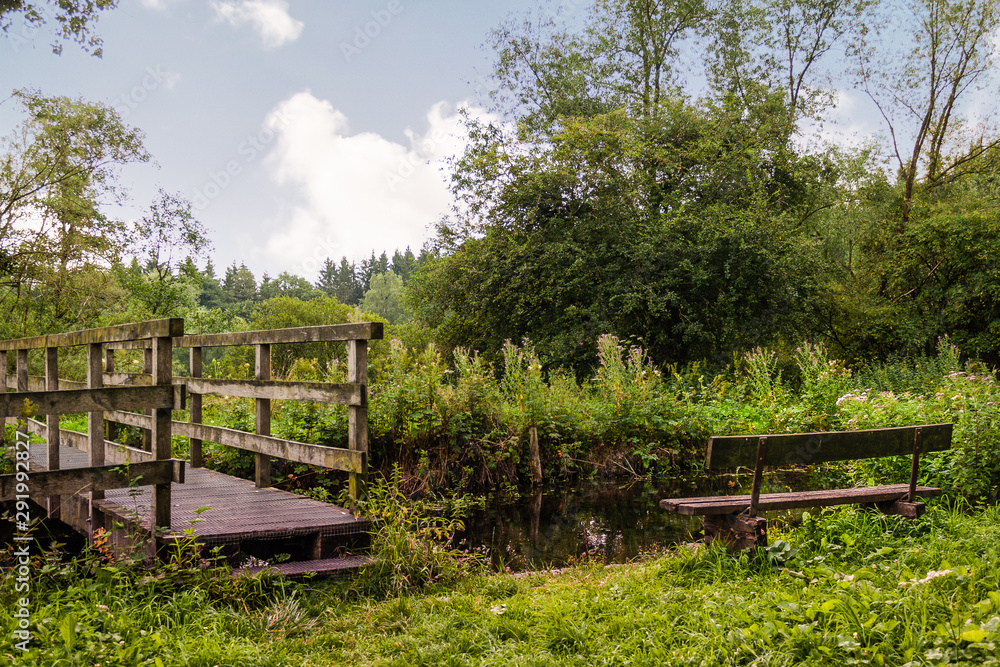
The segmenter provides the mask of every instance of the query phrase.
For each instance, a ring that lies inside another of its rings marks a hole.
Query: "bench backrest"
[[[763,465],[776,466],[830,462],[913,454],[916,431],[920,429],[920,454],[950,449],[953,423],[855,431],[790,434],[774,434],[723,436],[710,437],[705,467],[715,468],[755,467],[760,437],[767,437]]]

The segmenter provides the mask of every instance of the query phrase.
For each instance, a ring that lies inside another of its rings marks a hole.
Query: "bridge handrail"
[[[40,433],[44,427],[47,453],[45,480],[49,491],[63,489],[55,480],[90,480],[91,531],[104,528],[104,515],[93,506],[104,497],[104,488],[115,488],[107,478],[106,459],[119,456],[114,442],[109,455],[105,432],[105,411],[117,409],[148,409],[151,421],[149,461],[142,463],[162,473],[171,459],[171,409],[184,409],[185,388],[173,386],[172,367],[173,340],[184,335],[184,320],[179,317],[0,341],[0,368],[2,372],[0,408],[4,420],[17,420],[19,431]],[[146,348],[148,382],[134,383],[129,377],[114,374],[111,358],[106,368],[102,367],[105,345],[138,342]],[[66,438],[78,449],[85,444],[89,457],[88,466],[70,471],[60,471],[60,445],[64,432],[59,425],[60,413],[81,412],[88,413],[87,433]],[[70,383],[59,379],[59,348],[86,346],[87,381]],[[171,526],[170,478],[158,473],[153,484],[151,525],[169,531]],[[29,353],[39,350],[44,354],[45,378],[28,376]],[[62,493],[49,494],[41,486],[37,493],[47,496],[49,516],[60,517]],[[15,354],[13,377],[8,372],[10,352]],[[46,414],[46,423],[29,419],[34,414]]]

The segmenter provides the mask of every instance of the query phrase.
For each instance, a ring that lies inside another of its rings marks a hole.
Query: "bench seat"
[[[907,498],[909,491],[908,483],[870,487],[782,493],[761,494],[756,508],[761,511],[793,509],[844,504],[863,504],[889,502]],[[751,503],[751,494],[735,496],[723,496],[693,497],[661,500],[659,505],[662,509],[686,515],[696,516],[738,513],[750,507]],[[934,497],[943,494],[940,488],[916,486],[916,495],[922,497]]]

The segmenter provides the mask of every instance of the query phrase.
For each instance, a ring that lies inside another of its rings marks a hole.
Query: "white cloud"
[[[324,259],[345,256],[357,260],[375,253],[410,247],[417,251],[432,234],[431,226],[450,210],[451,200],[444,160],[461,151],[465,141],[460,115],[454,107],[443,102],[435,103],[426,116],[427,130],[422,133],[407,129],[408,146],[369,132],[351,134],[347,117],[329,103],[306,92],[298,93],[278,106],[266,121],[277,137],[267,163],[273,178],[280,184],[293,186],[300,192],[284,225],[264,241],[268,264],[281,266],[306,277],[313,277]],[[481,109],[471,109],[471,114],[484,115]]]
[[[289,4],[284,0],[244,0],[237,2],[213,0],[211,4],[215,11],[217,20],[224,21],[236,28],[249,22],[262,38],[265,48],[271,49],[298,38],[304,26],[303,22],[293,18],[288,14]],[[158,2],[163,0],[152,0]]]
[[[796,138],[796,145],[801,150],[821,150],[830,145],[837,145],[854,150],[877,139],[880,129],[877,117],[873,117],[870,102],[861,92],[853,90],[835,90],[834,95],[834,106],[827,110],[821,121],[810,120],[803,123]]]

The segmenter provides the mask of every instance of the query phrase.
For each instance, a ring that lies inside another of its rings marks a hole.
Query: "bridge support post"
[[[258,435],[271,436],[271,399],[255,398],[255,430]],[[256,344],[255,349],[255,379],[261,381],[267,381],[271,379],[271,344]],[[258,488],[271,487],[271,457],[264,453],[256,453],[255,458],[255,483]]]
[[[61,433],[59,425],[59,415],[47,415],[46,422],[46,433],[47,453],[46,468],[51,471],[60,469],[60,451]],[[58,366],[58,347],[50,347],[45,349],[45,391],[55,391],[59,389]],[[61,496],[52,496],[47,499],[49,518],[60,518]]]
[[[348,382],[363,384],[361,406],[348,406],[348,448],[362,453],[362,463],[360,471],[350,473],[349,487],[351,510],[357,511],[357,501],[364,498],[368,474],[367,464],[368,442],[367,376],[368,353],[367,340],[348,340],[347,345],[348,367]]]
[[[88,441],[89,467],[105,466],[104,411],[88,412]],[[87,353],[87,389],[97,389],[103,387],[103,369],[102,365],[103,347],[101,343],[90,343],[86,345]],[[96,490],[91,492],[90,499],[91,539],[95,532],[105,527],[104,514],[96,506],[97,501],[103,500],[105,496],[104,491]]]
[[[202,347],[191,347],[189,351],[189,376],[193,378],[200,378],[202,374]],[[191,437],[189,441],[190,457],[190,465],[195,468],[203,467],[203,443],[202,439]],[[189,394],[189,422],[193,424],[200,424],[202,420],[202,396],[198,394]]]
[[[152,340],[151,358],[152,384],[160,386],[172,386],[172,337],[159,337]],[[151,447],[156,460],[167,460],[171,458],[171,408],[154,408],[152,412]],[[171,533],[171,483],[167,482],[153,486],[153,515],[152,519],[154,544],[158,544],[157,533],[166,534]]]

